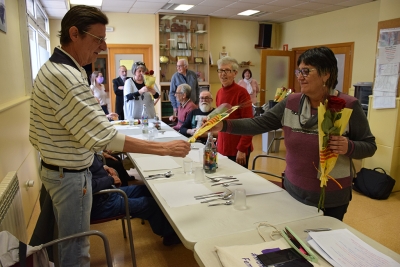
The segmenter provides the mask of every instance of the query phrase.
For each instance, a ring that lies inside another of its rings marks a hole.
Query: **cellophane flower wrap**
[[[346,103],[344,99],[334,96],[329,96],[324,105],[322,102],[318,108],[318,127],[319,137],[320,171],[321,172],[320,181],[321,192],[317,210],[324,208],[325,196],[325,189],[327,186],[329,178],[336,182],[336,183],[341,189],[343,187],[332,177],[329,174],[333,169],[336,163],[338,156],[338,154],[332,152],[329,146],[329,140],[331,135],[342,135],[350,118],[352,111],[351,109],[345,108]]]
[[[187,140],[191,143],[194,143],[198,137],[199,137],[206,132],[216,125],[216,124],[225,119],[233,112],[240,107],[239,105],[235,106],[231,106],[231,105],[227,103],[222,103],[219,107],[215,109],[207,116],[207,120],[201,127],[197,129],[193,136]]]
[[[155,83],[156,77],[153,76],[154,72],[153,70],[149,70],[151,71],[147,72],[143,75],[144,79],[144,83],[146,87],[151,88],[153,88]]]

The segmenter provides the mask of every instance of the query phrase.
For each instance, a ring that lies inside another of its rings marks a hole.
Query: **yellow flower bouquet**
[[[197,140],[196,139],[202,135],[213,127],[218,123],[223,120],[227,118],[229,115],[240,107],[239,105],[232,107],[230,104],[224,103],[217,108],[213,111],[207,116],[207,121],[199,128],[197,130],[194,134],[188,141],[188,142],[193,143]]]
[[[148,71],[150,72],[145,72],[144,76],[143,74],[144,79],[144,83],[146,87],[151,88],[153,88],[155,83],[156,77],[153,76],[154,72],[153,70]]]
[[[332,177],[329,174],[333,169],[336,163],[338,156],[338,154],[332,152],[329,146],[329,140],[331,135],[342,135],[351,116],[352,110],[345,107],[346,102],[341,98],[334,96],[329,96],[327,100],[318,107],[318,121],[319,143],[320,165],[320,173],[321,171],[320,181],[321,193],[318,205],[318,210],[324,208],[325,196],[325,190],[329,178],[331,179],[341,188],[343,187]]]

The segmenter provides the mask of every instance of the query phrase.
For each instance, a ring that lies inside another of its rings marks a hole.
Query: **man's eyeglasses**
[[[94,35],[88,32],[84,31],[83,32],[85,33],[97,39],[98,39],[98,44],[100,44],[104,41],[105,42],[107,38],[106,37],[102,38]]]
[[[183,92],[175,92],[175,94],[183,94]]]
[[[234,70],[226,69],[217,69],[217,71],[219,74],[223,73],[227,74],[232,72]]]
[[[202,101],[208,101],[213,99],[209,97],[208,97],[200,97],[199,99]]]
[[[300,73],[303,77],[307,77],[311,71],[316,70],[316,69],[303,68],[301,69],[296,69],[295,72],[296,77],[299,77],[300,75]]]
[[[180,67],[182,68],[186,65],[177,65],[177,68],[181,68]]]

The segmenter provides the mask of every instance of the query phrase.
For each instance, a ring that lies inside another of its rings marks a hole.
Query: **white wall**
[[[354,51],[352,79],[351,80],[352,84],[359,82],[372,82],[374,75],[375,57],[377,34],[377,26],[379,19],[380,2],[377,1],[361,5],[319,15],[284,23],[281,28],[281,46],[285,43],[289,44],[289,49],[296,47],[330,44],[338,43],[351,42],[355,42]]]
[[[25,25],[20,26],[18,6],[19,1],[11,0],[5,0],[6,9],[7,33],[0,32],[0,42],[1,46],[0,53],[1,62],[0,67],[0,79],[2,82],[0,88],[0,120],[2,123],[0,130],[0,181],[4,178],[7,173],[11,171],[17,171],[19,176],[19,184],[21,189],[25,216],[25,223],[28,223],[31,215],[31,211],[38,195],[40,184],[37,169],[37,154],[35,149],[31,145],[28,138],[29,130],[29,110],[30,108],[29,95],[26,95],[26,89],[30,90],[30,88],[26,88],[24,73],[24,61],[22,57],[22,50],[29,44],[21,41],[21,34],[27,34],[27,30]],[[31,180],[35,181],[35,188],[26,188],[24,185],[26,180]]]

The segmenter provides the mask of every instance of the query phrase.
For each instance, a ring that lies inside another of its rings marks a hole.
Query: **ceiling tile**
[[[160,9],[166,4],[160,3],[156,3],[140,2],[136,2],[133,6],[132,8],[135,9],[135,8],[142,9]]]

